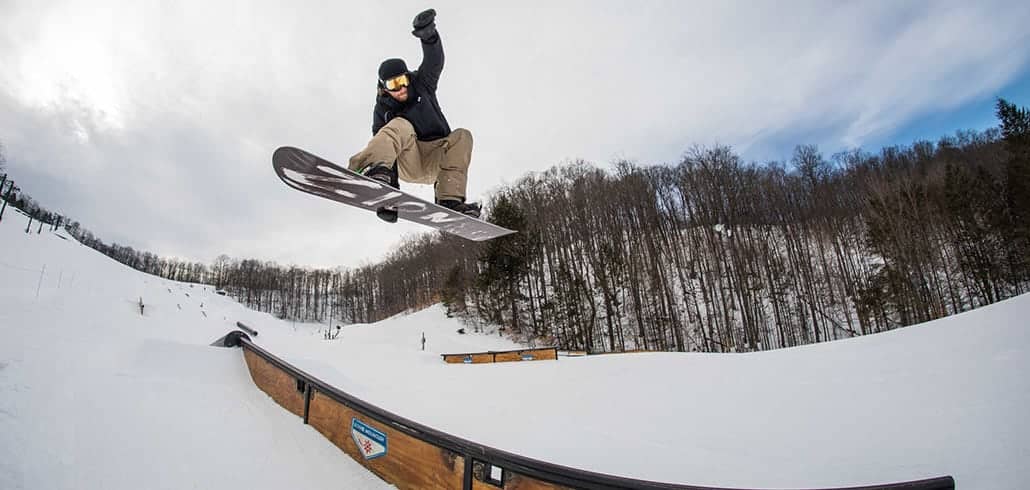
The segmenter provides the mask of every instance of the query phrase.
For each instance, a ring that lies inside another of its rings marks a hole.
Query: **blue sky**
[[[1030,107],[1030,69],[1025,68],[1012,80],[992,93],[970,98],[951,108],[930,108],[925,112],[915,115],[898,126],[865,141],[859,146],[864,150],[875,153],[887,146],[906,146],[921,140],[936,142],[942,137],[953,135],[956,131],[973,129],[979,131],[998,126],[998,121],[995,115],[995,105],[998,97],[1022,107]],[[803,144],[815,144],[827,158],[836,152],[853,148],[840,141],[839,136],[841,126],[828,117],[824,126],[816,127],[805,127],[794,130],[786,130],[771,136],[753,147],[745,148],[735,147],[746,160],[758,162],[777,161],[789,161],[796,145]]]
[[[954,107],[946,108],[933,108],[912,118],[904,123],[859,145],[862,149],[874,153],[887,146],[906,146],[921,140],[936,142],[942,137],[953,135],[956,131],[973,129],[981,131],[999,125],[995,113],[996,98],[1003,98],[1019,106],[1030,107],[1030,69],[1024,69],[1011,81],[993,93],[971,98]],[[828,118],[827,125],[818,128],[809,127],[793,130],[787,130],[769,138],[752,148],[736,148],[746,160],[759,162],[774,161],[789,161],[795,146],[802,144],[815,144],[826,157],[838,151],[851,149],[836,138],[841,128]]]
[[[942,136],[953,134],[957,130],[973,129],[980,130],[999,125],[995,113],[996,98],[1002,98],[1021,107],[1030,107],[1030,71],[1024,71],[1017,78],[997,91],[996,95],[975,98],[953,109],[931,112],[899,128],[890,134],[871,142],[869,149],[876,149],[891,145],[907,145],[917,140],[927,140],[935,142]]]

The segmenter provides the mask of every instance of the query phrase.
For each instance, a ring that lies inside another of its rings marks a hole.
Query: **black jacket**
[[[443,114],[436,96],[437,87],[444,63],[444,54],[441,42],[438,35],[435,43],[422,42],[423,60],[417,71],[409,74],[410,82],[407,101],[403,103],[397,101],[382,90],[377,98],[373,116],[372,131],[374,135],[388,122],[395,117],[402,117],[407,120],[414,126],[418,139],[425,141],[438,139],[449,135],[451,130]]]

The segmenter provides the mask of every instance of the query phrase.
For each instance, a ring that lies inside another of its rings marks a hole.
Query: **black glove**
[[[438,35],[435,24],[435,19],[436,13],[434,9],[427,9],[416,16],[413,21],[413,29],[412,34],[420,39],[424,42],[433,43],[437,41]]]

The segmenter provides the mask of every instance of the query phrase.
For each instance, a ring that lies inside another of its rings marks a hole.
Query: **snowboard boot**
[[[467,203],[463,200],[451,199],[447,199],[443,200],[437,200],[437,204],[462,214],[475,218],[479,218],[481,214],[481,206],[477,203]]]
[[[399,184],[398,173],[396,165],[389,165],[381,162],[370,165],[364,169],[363,176],[399,190]],[[376,216],[388,223],[396,223],[398,219],[398,214],[396,209],[381,207],[376,210]]]
[[[399,190],[399,185],[398,172],[395,165],[390,165],[381,162],[379,163],[375,163],[365,168],[363,175],[367,177]]]

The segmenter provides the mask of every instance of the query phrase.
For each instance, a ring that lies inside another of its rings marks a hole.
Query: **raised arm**
[[[418,14],[413,21],[413,35],[421,40],[423,53],[423,58],[419,68],[419,76],[430,90],[435,91],[444,65],[444,54],[441,41],[435,25],[435,19],[436,13],[434,9],[428,9]]]

